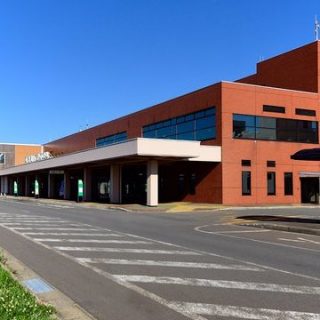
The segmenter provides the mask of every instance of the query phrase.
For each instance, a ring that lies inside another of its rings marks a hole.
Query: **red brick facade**
[[[102,137],[126,131],[128,139],[142,136],[142,130],[143,126],[182,115],[198,111],[212,106],[216,106],[216,139],[203,141],[202,144],[221,146],[222,154],[222,161],[215,163],[186,162],[180,161],[159,163],[160,183],[160,200],[167,201],[183,201],[206,202],[229,204],[288,204],[301,202],[301,172],[312,172],[320,175],[320,166],[317,162],[295,161],[290,159],[291,155],[301,149],[318,147],[318,144],[238,139],[233,139],[233,114],[239,114],[314,121],[320,122],[319,104],[320,74],[319,69],[320,53],[318,41],[261,62],[257,64],[257,73],[234,82],[221,82],[157,105],[49,143],[44,146],[44,151],[49,151],[56,155],[60,155],[96,147],[96,139]],[[242,171],[251,171],[251,195],[242,195]],[[267,172],[276,172],[276,190],[275,195],[267,195]],[[284,195],[284,175],[287,171],[293,174],[293,195]],[[195,187],[181,189],[177,180],[179,175],[188,181],[195,176]],[[280,106],[285,108],[285,113],[263,112],[263,105]],[[296,115],[296,108],[308,109],[316,111],[316,116]],[[241,160],[251,160],[251,167],[245,167],[241,164]],[[275,166],[270,168],[266,166],[267,161],[274,161]],[[165,187],[161,186],[165,182]]]

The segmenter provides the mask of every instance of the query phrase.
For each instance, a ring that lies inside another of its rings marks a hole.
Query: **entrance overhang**
[[[295,160],[312,161],[320,161],[320,148],[314,148],[310,149],[303,149],[299,151],[292,155],[291,154],[291,159]]]
[[[0,170],[0,176],[4,176],[23,173],[56,168],[60,168],[77,165],[106,161],[116,162],[118,160],[124,160],[131,157],[137,157],[143,159],[167,159],[167,158],[179,160],[190,161],[217,162],[221,162],[221,146],[207,146],[201,145],[199,141],[174,140],[164,139],[136,138],[131,140],[111,145],[78,152],[50,159],[22,165]]]

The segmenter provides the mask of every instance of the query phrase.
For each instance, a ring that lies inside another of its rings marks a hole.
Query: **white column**
[[[110,166],[110,202],[113,203],[121,203],[120,188],[121,182],[120,184],[121,176],[121,169],[120,165],[114,164]]]
[[[149,160],[147,164],[147,205],[150,206],[157,206],[158,204],[158,161],[156,160]]]

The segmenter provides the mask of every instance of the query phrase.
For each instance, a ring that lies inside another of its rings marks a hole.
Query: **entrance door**
[[[301,179],[301,202],[304,203],[319,203],[319,178],[317,177],[304,177],[302,178]]]
[[[137,203],[146,204],[146,165],[133,165],[131,166],[123,166],[122,171],[122,203]]]

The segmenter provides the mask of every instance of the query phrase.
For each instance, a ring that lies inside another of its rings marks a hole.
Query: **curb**
[[[18,260],[7,251],[2,248],[0,248],[6,262],[3,265],[20,284],[29,291],[36,297],[38,301],[51,305],[55,308],[57,313],[54,315],[53,319],[62,320],[97,320],[88,313],[72,300],[50,284],[49,284],[24,264]],[[36,279],[42,281],[44,285],[53,290],[41,293],[37,293],[27,287],[24,283],[24,281],[33,280]]]
[[[298,233],[314,235],[320,236],[320,230],[307,228],[290,226],[273,224],[262,224],[258,223],[246,224],[241,223],[237,225],[239,225],[249,227],[253,227],[265,229],[276,230],[294,233]]]

